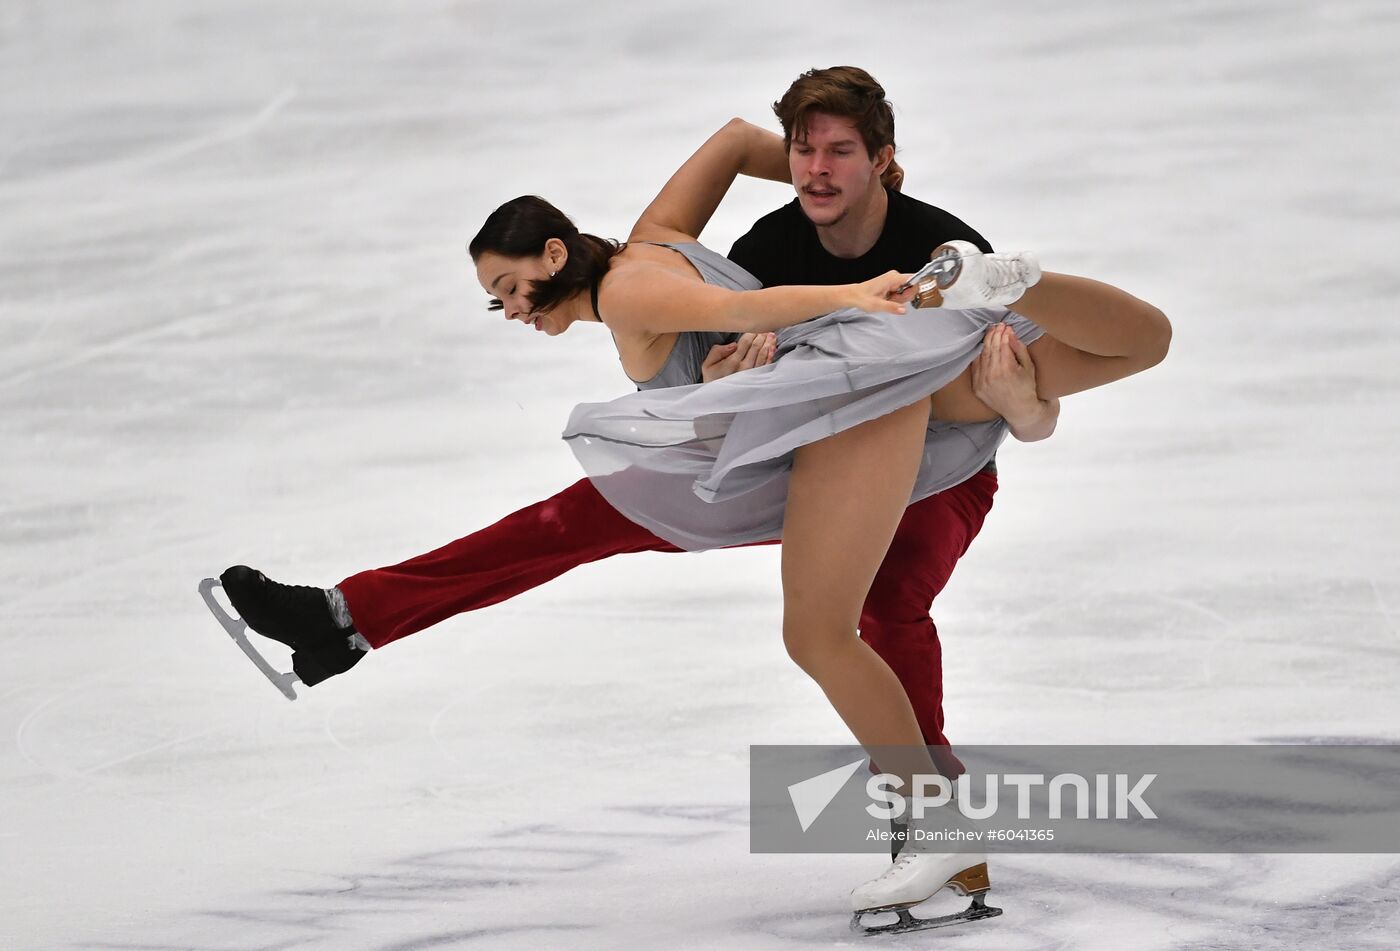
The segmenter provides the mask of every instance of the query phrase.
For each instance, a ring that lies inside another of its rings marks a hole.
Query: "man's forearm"
[[[1039,441],[1050,437],[1055,430],[1060,410],[1059,399],[1037,400],[1036,407],[1024,414],[1016,417],[1005,417],[1012,435],[1019,441],[1026,442]]]

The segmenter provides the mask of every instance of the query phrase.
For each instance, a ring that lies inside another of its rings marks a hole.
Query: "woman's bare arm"
[[[629,241],[656,241],[695,240],[709,221],[737,176],[741,174],[779,182],[791,182],[782,137],[735,117],[709,138],[673,175],[636,222],[629,237]]]
[[[600,285],[600,310],[607,325],[615,331],[644,335],[689,331],[752,332],[775,331],[849,306],[873,312],[902,313],[913,289],[891,300],[890,296],[908,276],[893,271],[861,284],[820,286],[792,285],[740,292],[705,283],[660,266],[639,263],[614,267]]]

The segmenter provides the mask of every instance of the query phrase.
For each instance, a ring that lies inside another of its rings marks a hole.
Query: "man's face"
[[[803,212],[817,227],[829,227],[837,224],[853,211],[863,208],[881,188],[879,177],[892,156],[892,148],[882,148],[873,160],[852,120],[823,113],[812,113],[805,136],[792,140],[788,155],[791,176]]]

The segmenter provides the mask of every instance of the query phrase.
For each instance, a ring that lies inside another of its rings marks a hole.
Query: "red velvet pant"
[[[482,530],[394,566],[362,572],[339,583],[357,629],[376,649],[452,616],[498,603],[542,584],[575,567],[619,554],[648,551],[675,552],[680,550],[620,515],[585,478],[551,498],[527,507]],[[941,647],[930,614],[931,605],[981,527],[997,487],[996,474],[984,471],[955,487],[911,505],[903,517],[862,609],[860,635],[890,666],[906,689],[927,743],[947,747],[943,732]],[[963,772],[949,753],[938,764],[947,776]]]

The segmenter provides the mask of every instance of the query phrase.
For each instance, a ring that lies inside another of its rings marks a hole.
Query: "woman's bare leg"
[[[1043,402],[1104,385],[1148,369],[1165,359],[1171,340],[1171,324],[1159,309],[1114,286],[1082,277],[1047,272],[1010,309],[1040,324],[1047,332],[1028,347],[1034,366],[1035,395]],[[974,392],[972,365],[932,397],[934,418],[950,422],[979,422],[1006,414],[992,407]]]
[[[1110,383],[1150,368],[1165,359],[1171,340],[1171,324],[1159,309],[1118,288],[1086,278],[1048,272],[1010,308],[1044,327],[1048,334],[1029,346],[1035,364],[1038,395],[1043,399],[1057,398]]]
[[[934,773],[917,720],[902,685],[886,663],[855,634],[861,607],[911,495],[921,459],[930,401],[922,401],[798,450],[791,475],[783,534],[784,641],[791,658],[816,681],[857,739],[877,759],[882,770],[903,778],[907,791],[912,773]]]

